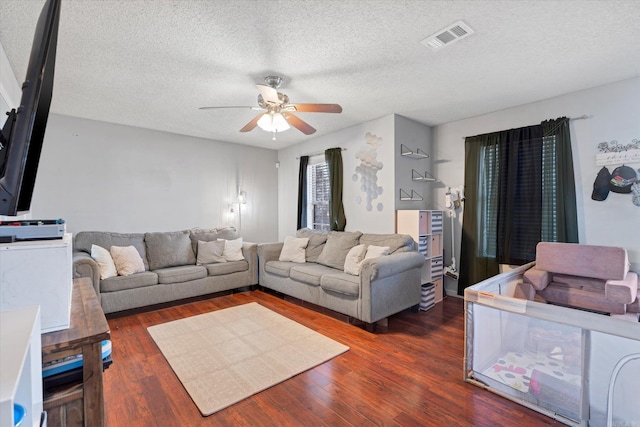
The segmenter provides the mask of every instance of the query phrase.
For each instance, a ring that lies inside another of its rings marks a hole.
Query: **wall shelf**
[[[411,190],[411,193],[408,193],[402,189],[400,189],[400,200],[403,201],[422,201],[423,197],[419,194],[413,190]]]
[[[400,147],[400,152],[401,156],[409,157],[411,158],[418,159],[422,159],[429,158],[430,156],[419,148],[418,148],[414,151],[413,151],[403,144],[401,144]]]
[[[425,170],[424,175],[419,173],[414,169],[412,169],[412,179],[413,181],[434,182],[436,181],[436,178],[432,175],[426,171]]]

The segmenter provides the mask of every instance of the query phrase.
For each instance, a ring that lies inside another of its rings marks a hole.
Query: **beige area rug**
[[[214,413],[311,368],[347,351],[348,347],[276,313],[256,303],[250,303],[149,327],[148,331],[202,414],[206,416]]]

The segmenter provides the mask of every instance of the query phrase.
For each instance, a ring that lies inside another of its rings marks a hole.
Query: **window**
[[[330,231],[329,200],[330,202],[330,186],[328,166],[327,162],[320,162],[322,163],[309,164],[307,168],[307,226],[313,229],[323,231]]]
[[[489,145],[482,147],[481,152],[478,193],[478,204],[480,208],[478,213],[479,247],[479,254],[484,257],[497,258],[499,235],[498,227],[499,219],[499,200],[507,195],[503,187],[499,187],[500,167],[500,153],[498,145]],[[541,181],[535,180],[535,174],[526,174],[518,175],[519,187],[527,191],[541,191],[542,196],[541,205],[541,228],[540,233],[530,237],[536,241],[558,241],[557,224],[557,180],[556,136],[542,137],[541,172]],[[538,212],[525,205],[520,206],[516,203],[510,216],[510,234],[521,236],[528,233],[538,233],[537,228],[530,225],[540,220],[533,217]],[[526,243],[529,239],[519,239],[511,244],[515,245],[514,253],[519,254],[522,259],[535,259],[535,253],[531,254],[531,245]],[[519,160],[521,164],[533,163],[536,156],[529,150],[522,150],[519,155]],[[522,246],[518,247],[521,242]]]

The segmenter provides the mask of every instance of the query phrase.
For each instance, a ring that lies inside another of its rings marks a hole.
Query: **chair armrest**
[[[90,279],[97,296],[100,301],[100,274],[98,264],[88,253],[80,251],[74,251],[72,259],[73,273],[73,279],[85,277]]]
[[[544,289],[548,286],[551,281],[551,273],[545,270],[538,269],[534,266],[523,273],[523,281],[532,285],[534,289],[540,291]]]
[[[396,253],[386,256],[364,260],[361,267],[361,271],[360,275],[368,278],[370,282],[387,277],[415,268],[422,268],[425,261],[424,256],[417,252],[408,252]]]

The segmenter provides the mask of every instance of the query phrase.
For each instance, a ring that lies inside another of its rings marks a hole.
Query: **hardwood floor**
[[[428,312],[412,312],[408,310],[390,318],[388,327],[379,327],[374,335],[362,328],[284,300],[272,294],[257,290],[213,298],[139,314],[110,319],[114,363],[105,372],[105,406],[107,426],[284,426],[293,425],[316,426],[384,425],[393,426],[516,426],[563,425],[552,419],[463,381],[464,314],[462,299],[449,297]],[[349,351],[323,364],[208,417],[202,417],[146,330],[149,326],[253,301],[349,346]]]

